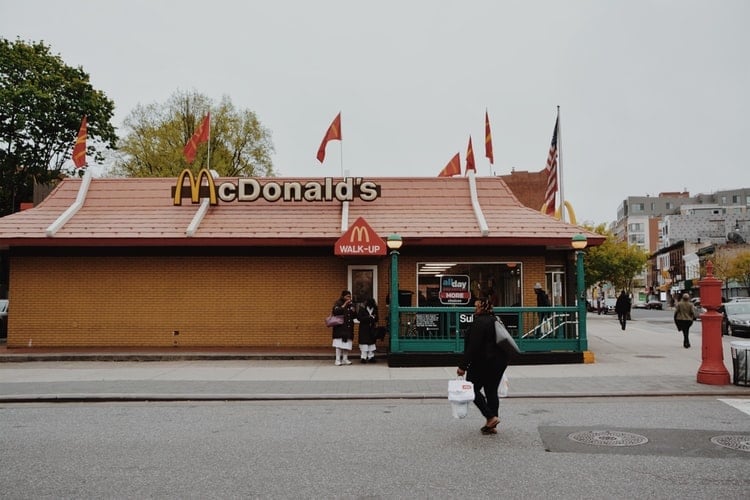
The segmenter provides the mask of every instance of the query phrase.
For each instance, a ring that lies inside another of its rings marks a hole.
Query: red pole
[[[721,304],[721,281],[713,276],[713,265],[710,260],[707,264],[707,276],[699,282],[701,305],[708,311],[701,315],[702,341],[702,363],[697,374],[697,382],[712,385],[730,385],[730,377],[723,361],[723,346],[721,330],[722,315],[717,311]]]

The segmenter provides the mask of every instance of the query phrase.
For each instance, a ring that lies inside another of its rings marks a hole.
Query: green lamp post
[[[573,235],[571,241],[572,246],[575,250],[576,258],[577,297],[579,330],[579,340],[583,350],[587,349],[586,332],[586,316],[587,314],[584,269],[584,250],[587,245],[587,239],[585,235],[580,233]]]
[[[398,260],[399,250],[403,243],[401,236],[394,233],[387,236],[386,244],[390,251],[391,258],[390,289],[390,300],[389,309],[390,339],[392,348],[397,349],[398,335],[397,337],[399,319],[398,302],[399,298],[398,270]]]

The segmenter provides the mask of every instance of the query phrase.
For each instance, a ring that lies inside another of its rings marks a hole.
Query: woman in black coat
[[[343,324],[339,325],[333,327],[332,335],[333,339],[332,345],[335,349],[335,365],[338,366],[351,364],[348,358],[348,354],[353,345],[354,331],[354,320],[356,316],[356,312],[355,307],[352,301],[351,291],[343,290],[339,298],[334,304],[332,310],[332,314],[336,316],[343,316]]]
[[[375,363],[376,339],[376,330],[379,317],[377,304],[373,298],[368,298],[365,302],[363,307],[360,308],[357,314],[357,318],[359,321],[359,347],[361,354],[361,363]]]
[[[466,380],[473,382],[475,395],[474,403],[486,419],[486,424],[481,429],[482,434],[497,434],[496,428],[499,423],[498,413],[499,407],[498,389],[500,381],[508,363],[507,354],[497,346],[495,331],[495,317],[491,303],[486,298],[475,301],[475,310],[472,323],[466,334],[464,351],[462,359],[457,370],[457,375],[462,376],[466,373]]]

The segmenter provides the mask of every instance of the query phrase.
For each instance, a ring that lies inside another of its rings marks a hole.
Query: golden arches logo
[[[215,184],[212,175],[206,168],[202,168],[198,173],[197,177],[188,169],[183,170],[178,177],[174,195],[174,205],[181,205],[183,184],[186,177],[188,179],[192,203],[198,203],[200,199],[200,190],[203,177],[205,176],[208,186],[208,196],[210,205],[217,205],[218,203]]]
[[[370,243],[370,236],[369,232],[367,228],[363,226],[356,226],[352,227],[350,235],[350,242],[365,242]]]
[[[564,206],[567,211],[569,218],[569,222],[574,225],[577,225],[575,214],[571,204],[567,201],[565,201]],[[560,221],[561,217],[561,208],[559,207],[555,211],[554,218]],[[547,203],[545,202],[542,206],[540,210],[542,213],[546,213]]]

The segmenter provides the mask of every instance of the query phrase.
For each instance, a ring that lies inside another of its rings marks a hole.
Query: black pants
[[[479,363],[472,363],[467,372],[467,380],[473,382],[475,395],[474,403],[485,418],[488,419],[498,416],[499,404],[498,387],[503,374],[507,366],[507,360],[500,358],[492,358]]]
[[[622,330],[625,330],[626,326],[627,314],[626,312],[624,313],[617,313],[618,315],[618,319],[621,326]]]
[[[678,330],[682,332],[684,337],[684,345],[689,345],[689,330],[693,323],[693,320],[675,320]]]

